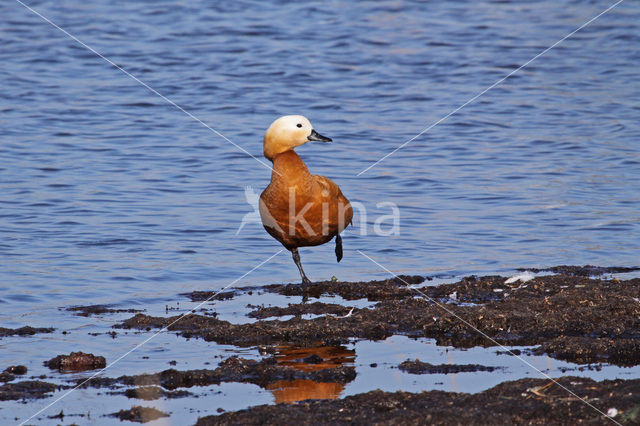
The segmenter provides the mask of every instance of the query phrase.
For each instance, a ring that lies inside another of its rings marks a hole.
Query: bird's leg
[[[302,284],[306,286],[307,285],[311,284],[311,282],[307,277],[304,272],[301,263],[299,254],[297,248],[294,248],[291,250],[293,259],[295,263],[299,270],[302,280]]]
[[[335,252],[338,264],[340,262],[343,256],[342,238],[341,238],[340,234],[337,234],[335,238],[336,247],[335,248]]]

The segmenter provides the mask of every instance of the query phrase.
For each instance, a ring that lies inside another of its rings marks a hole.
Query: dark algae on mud
[[[168,390],[174,390],[180,388],[189,388],[195,386],[205,386],[227,382],[237,382],[252,383],[263,387],[275,382],[285,380],[312,380],[320,382],[348,383],[356,377],[355,367],[341,366],[313,371],[307,371],[280,364],[274,357],[269,357],[259,361],[235,357],[231,357],[221,362],[217,369],[205,369],[181,371],[173,369],[165,370],[159,373],[130,376],[123,376],[116,378],[94,378],[86,382],[81,379],[76,382],[84,387],[96,387],[111,386],[118,384],[148,387],[157,385]]]
[[[635,365],[640,363],[640,280],[594,279],[578,275],[553,275],[536,277],[525,283],[505,284],[505,277],[467,277],[456,283],[432,287],[424,286],[419,288],[428,298],[420,296],[402,280],[375,281],[370,283],[330,282],[312,284],[308,289],[309,297],[336,294],[348,300],[364,298],[377,303],[369,308],[355,308],[349,316],[325,315],[310,319],[295,316],[285,321],[277,319],[260,320],[250,324],[238,324],[202,315],[189,315],[172,324],[181,317],[156,317],[139,314],[120,323],[115,327],[142,329],[169,326],[169,330],[178,332],[186,337],[198,337],[219,343],[242,346],[295,344],[299,345],[342,344],[354,338],[377,340],[398,334],[413,337],[435,338],[438,344],[459,347],[510,345],[536,346],[535,351],[565,360],[579,363],[606,362],[617,365]],[[284,313],[317,312],[321,306],[292,305],[284,308],[267,308],[254,311],[256,317],[274,316]],[[265,291],[289,295],[299,295],[308,290],[292,285],[265,286]],[[327,304],[330,312],[345,312]],[[483,337],[477,329],[491,338]],[[464,319],[472,328],[459,319]]]
[[[474,394],[433,391],[417,393],[373,391],[346,397],[339,400],[306,401],[296,404],[261,405],[244,410],[216,415],[201,417],[196,424],[202,426],[241,424],[245,425],[276,424],[284,421],[299,425],[336,424],[367,425],[371,424],[416,425],[496,425],[519,424],[551,425],[590,424],[613,424],[605,415],[612,407],[622,413],[616,417],[616,421],[626,424],[637,424],[640,420],[640,380],[619,380],[598,382],[580,377],[563,377],[558,382],[563,386],[568,387],[594,407],[589,406],[557,385],[543,379],[524,379],[502,383],[486,391]]]
[[[394,335],[434,339],[437,345],[471,348],[475,346],[496,347],[495,351],[512,355],[541,354],[583,365],[572,370],[599,368],[603,363],[625,366],[640,365],[640,279],[597,278],[586,270],[568,268],[566,274],[538,276],[524,282],[507,283],[505,276],[466,277],[452,284],[429,286],[422,277],[411,276],[368,282],[316,282],[304,288],[298,285],[274,285],[231,290],[220,301],[246,294],[272,294],[288,296],[287,302],[308,299],[305,303],[288,303],[282,306],[247,305],[246,315],[254,322],[235,323],[221,319],[205,310],[182,315],[162,317],[139,313],[116,324],[115,328],[149,331],[163,327],[187,339],[194,338],[256,351],[261,360],[230,356],[213,368],[179,370],[171,368],[155,373],[85,379],[74,377],[65,379],[69,387],[108,389],[107,395],[118,395],[142,401],[201,397],[201,387],[229,383],[249,383],[272,393],[276,404],[258,406],[234,412],[204,410],[197,424],[268,424],[285,422],[307,424],[540,424],[609,423],[604,413],[615,412],[615,420],[626,425],[640,422],[640,379],[595,381],[584,377],[562,377],[557,384],[545,379],[523,379],[506,382],[475,394],[434,390],[416,393],[372,391],[340,398],[346,387],[357,379],[356,349],[347,348],[356,340],[381,340]],[[506,368],[499,365],[463,364],[432,364],[418,358],[384,366],[414,375],[490,372]],[[43,398],[60,387],[36,380],[13,383],[24,369],[17,366],[2,372],[5,383],[0,388],[0,399]],[[79,351],[47,360],[46,365],[64,372],[103,367],[106,361],[101,357]],[[150,407],[134,406],[106,415],[133,422],[145,422],[172,415]],[[209,291],[185,294],[193,300],[211,297]],[[326,303],[326,296],[339,296],[347,303]],[[505,352],[499,345],[526,347]],[[86,312],[104,312],[99,307]]]
[[[36,399],[49,397],[52,392],[61,387],[54,384],[38,380],[30,380],[14,383],[6,383],[0,386],[0,400],[4,401],[7,400],[19,400],[35,398]]]
[[[26,326],[15,329],[0,327],[0,337],[15,336],[30,336],[39,333],[52,333],[54,330],[54,328],[36,328],[29,326]]]
[[[122,410],[116,413],[112,414],[109,416],[118,418],[122,421],[125,420],[133,422],[144,423],[152,421],[164,417],[169,417],[169,414],[165,413],[161,411],[151,407],[134,406],[127,410]]]
[[[407,360],[399,364],[398,368],[402,371],[412,374],[452,374],[464,372],[489,371],[490,372],[500,369],[502,367],[487,366],[476,364],[465,364],[461,365],[451,364],[443,364],[435,365],[417,360]]]

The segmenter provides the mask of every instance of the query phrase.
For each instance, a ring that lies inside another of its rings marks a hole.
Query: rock
[[[52,369],[57,369],[61,371],[82,371],[102,368],[106,367],[106,361],[104,357],[81,352],[73,352],[69,355],[60,355],[45,362],[44,365]]]

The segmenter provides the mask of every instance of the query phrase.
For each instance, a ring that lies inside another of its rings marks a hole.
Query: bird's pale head
[[[265,134],[264,141],[264,156],[272,161],[276,155],[293,149],[310,141],[330,142],[332,140],[317,133],[307,118],[300,115],[289,115],[278,118],[270,125]]]

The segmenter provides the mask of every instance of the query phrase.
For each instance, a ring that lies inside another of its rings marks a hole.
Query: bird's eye
[[[303,127],[302,126],[302,124],[298,123],[297,126],[299,128]]]

